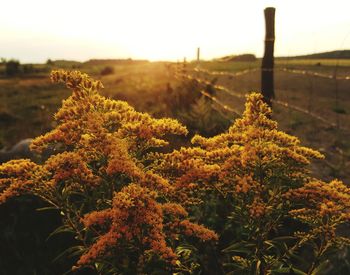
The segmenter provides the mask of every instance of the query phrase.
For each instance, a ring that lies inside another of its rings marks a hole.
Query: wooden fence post
[[[274,70],[273,72],[274,64],[274,52],[275,30],[275,8],[269,7],[264,10],[266,31],[265,36],[265,46],[264,55],[262,60],[261,71],[261,89],[265,102],[271,107],[271,99],[273,99],[275,95],[274,92]]]
[[[187,73],[187,64],[186,57],[184,57],[183,62],[183,68],[182,73],[185,74]]]

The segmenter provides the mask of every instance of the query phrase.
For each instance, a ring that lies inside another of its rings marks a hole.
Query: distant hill
[[[226,56],[219,58],[215,59],[216,61],[229,62],[236,62],[234,61],[243,62],[253,62],[257,60],[256,56],[253,54],[243,54],[239,55],[232,55]]]
[[[130,58],[128,59],[91,59],[85,62],[85,64],[94,65],[105,65],[122,64],[130,64],[143,63],[147,63],[150,61],[146,60],[134,60]]]
[[[289,57],[276,57],[279,58],[284,58],[303,59],[350,59],[350,50],[336,50],[338,51],[333,51],[320,53],[305,55]]]
[[[62,60],[55,60],[49,61],[53,64],[57,66],[72,66],[76,65],[77,66],[81,64],[81,62],[72,60],[66,60],[60,59]]]

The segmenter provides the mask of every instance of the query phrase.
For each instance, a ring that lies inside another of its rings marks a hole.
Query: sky
[[[252,53],[259,57],[263,55],[265,25],[263,11],[265,7],[276,7],[276,33],[275,56],[290,56],[336,50],[350,49],[350,0],[173,0],[61,0],[57,1],[39,0],[0,0],[1,7],[0,26],[0,57],[8,59],[15,58],[24,63],[41,63],[49,59],[63,59],[83,61],[93,58],[124,58],[156,60],[182,60],[185,56],[188,60],[195,59],[197,46],[201,48],[201,59],[209,59],[234,54]]]

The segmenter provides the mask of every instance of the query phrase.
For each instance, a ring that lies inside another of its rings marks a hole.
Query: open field
[[[350,59],[306,59],[284,58],[275,58],[275,67],[278,69],[284,68],[293,69],[305,70],[322,73],[320,72],[327,73],[331,75],[335,73],[339,76],[346,75],[349,73],[350,67]],[[257,69],[261,67],[261,59],[257,59],[256,61],[250,62],[227,62],[209,61],[205,61],[201,62],[201,68],[214,71],[231,72],[235,72],[248,69]],[[196,63],[194,62],[190,67],[195,67]]]
[[[282,65],[289,64],[287,65],[304,66],[315,66],[319,67],[324,66],[337,67],[335,66],[342,67],[350,67],[350,59],[305,59],[285,58],[278,58],[274,61],[277,66]]]
[[[101,76],[100,71],[107,65],[73,64],[72,66],[70,61],[67,66],[66,63],[51,67],[44,72],[10,78],[0,78],[0,123],[1,127],[0,138],[0,143],[2,147],[8,147],[20,140],[27,137],[33,137],[42,134],[52,128],[53,116],[61,104],[62,100],[66,98],[70,95],[68,90],[61,85],[52,84],[49,78],[49,70],[61,68],[68,69],[78,69],[102,81],[105,88],[103,92],[105,96],[129,101],[140,111],[144,111],[148,110],[147,106],[159,97],[164,95],[168,84],[171,80],[166,69],[166,64],[149,63],[125,65],[125,64],[112,66],[115,72],[111,75]],[[158,104],[149,110],[152,114],[157,113]],[[162,108],[161,103],[159,108]]]

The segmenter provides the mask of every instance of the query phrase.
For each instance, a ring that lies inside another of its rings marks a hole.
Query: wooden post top
[[[266,30],[265,41],[274,41],[275,37],[275,8],[273,7],[268,7],[264,9],[265,18],[266,26]]]

